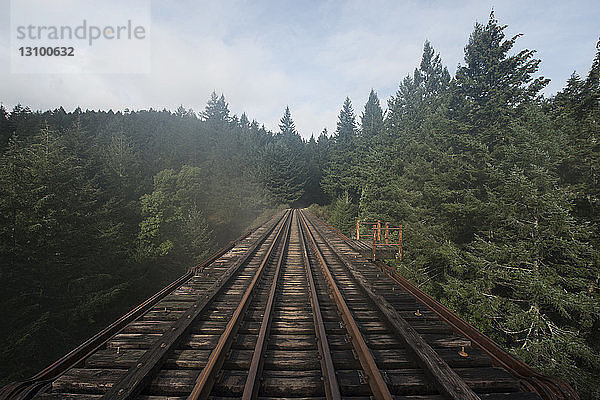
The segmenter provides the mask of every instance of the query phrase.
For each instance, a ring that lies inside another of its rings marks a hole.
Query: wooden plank
[[[292,211],[287,213],[283,223],[279,227],[265,254],[261,257],[261,261],[259,266],[253,274],[252,280],[243,295],[236,309],[208,360],[206,365],[197,378],[191,392],[188,397],[189,400],[194,400],[208,397],[216,379],[216,374],[222,367],[226,355],[230,348],[244,315],[247,310],[254,291],[262,277],[267,264],[271,261],[271,256],[274,254],[280,243],[282,243],[282,250],[281,259],[287,245],[289,229],[291,222],[291,215]],[[280,262],[277,263],[279,268]]]
[[[320,370],[308,371],[267,371],[265,370],[262,377],[261,388],[262,393],[269,396],[307,397],[320,396],[325,396],[325,391]]]
[[[89,394],[67,393],[47,393],[39,395],[40,400],[97,400],[101,399],[102,395]],[[187,399],[183,396],[151,396],[141,395],[136,398],[136,400],[184,400]]]
[[[141,391],[158,371],[166,360],[168,352],[179,342],[191,324],[211,301],[216,294],[220,292],[226,283],[230,281],[240,268],[263,243],[278,224],[276,221],[261,236],[239,259],[220,276],[216,280],[204,294],[201,298],[194,302],[172,326],[169,330],[162,335],[158,341],[157,339],[138,361],[136,365],[131,367],[127,372],[104,396],[103,400],[130,399]]]
[[[314,329],[318,344],[319,357],[325,393],[328,400],[341,400],[341,394],[335,371],[335,367],[331,350],[328,342],[326,326],[323,317],[310,261],[307,248],[299,218],[297,216],[296,223],[298,232],[299,246],[301,251],[302,259],[310,296],[310,301],[312,313]]]
[[[367,374],[369,378],[368,383],[372,391],[373,395],[380,399],[391,399],[392,397],[382,375],[377,366],[370,351],[338,286],[329,269],[321,250],[317,244],[314,235],[309,228],[306,219],[303,218],[304,231],[316,257],[331,290],[331,296],[335,301],[349,335],[352,337],[352,344],[359,358],[362,368]]]
[[[403,340],[405,345],[416,358],[420,366],[425,370],[440,392],[453,399],[474,400],[479,400],[479,398],[460,376],[432,349],[423,338],[394,308],[384,297],[375,292],[359,270],[342,254],[337,254],[338,258],[350,272],[355,282],[359,284],[367,295],[379,309],[385,318]],[[326,247],[335,252],[333,248],[316,228],[316,233],[320,235]]]
[[[320,371],[272,371],[264,370],[260,387],[260,391],[263,395],[271,397],[292,397],[296,398],[309,397],[324,396],[325,394],[321,378]],[[215,384],[213,388],[212,394],[218,396],[223,396],[231,398],[241,398],[246,380],[246,371],[229,371],[225,370],[222,374],[221,378]]]
[[[104,393],[109,389],[120,379],[127,373],[127,370],[121,369],[92,369],[72,368],[52,383],[52,390],[58,392],[73,393],[79,393],[100,394]]]
[[[298,351],[267,350],[265,354],[265,369],[307,370],[319,368],[319,355],[316,350]],[[102,350],[95,353],[86,360],[86,368],[117,368],[126,369],[136,364],[138,359],[143,355],[144,350],[128,349],[117,353],[113,350]],[[212,350],[175,350],[166,360],[163,367],[167,369],[203,369]],[[253,350],[237,349],[232,349],[229,359],[225,361],[225,367],[231,369],[248,369],[253,355]],[[352,353],[348,351],[350,359],[354,360]]]
[[[122,368],[127,369],[135,365],[139,359],[144,354],[144,350],[132,349],[122,350],[118,353],[111,349],[98,351],[87,359],[85,364],[87,368]],[[165,362],[164,367],[168,369],[199,369],[203,368],[210,354],[210,350],[176,350],[169,356]]]
[[[322,385],[319,371],[265,371],[263,384],[261,388],[267,396],[300,396],[319,395]],[[42,395],[45,400],[69,399],[86,400],[98,400],[101,396],[97,394],[103,380],[108,387],[115,382],[124,371],[114,370],[80,370],[75,372],[80,378],[84,372],[86,380],[74,386],[72,380],[66,379],[68,385],[61,386],[60,377],[56,386],[67,393]],[[421,370],[391,370],[386,373],[389,384],[399,392],[406,395],[395,396],[395,399],[414,400],[440,400],[444,397],[435,394],[435,389],[428,382]],[[169,400],[166,396],[172,396],[178,393],[185,394],[190,387],[199,371],[195,370],[185,371],[166,370],[158,374],[152,383],[152,390],[165,396],[142,396],[139,400]],[[225,396],[237,396],[241,394],[246,376],[244,371],[224,371],[223,376],[215,386],[214,394]],[[370,393],[362,375],[357,371],[343,370],[337,372],[342,391],[351,395],[366,395]],[[499,377],[509,375],[496,368],[487,368],[481,370],[479,375],[471,374],[465,379],[479,391],[488,389],[485,382],[497,381]],[[539,400],[539,396],[533,393],[511,392],[498,388],[499,393],[480,393],[481,400]],[[505,387],[510,390],[514,389],[507,378]],[[482,383],[480,375],[488,377]],[[464,370],[458,369],[459,373],[463,374]],[[91,390],[86,395],[85,390]]]

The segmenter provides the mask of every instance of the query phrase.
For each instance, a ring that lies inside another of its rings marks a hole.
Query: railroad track
[[[545,392],[534,385],[523,384],[523,377],[501,364],[484,349],[472,347],[472,341],[433,306],[390,277],[390,272],[362,258],[345,238],[308,213],[288,210],[232,244],[170,286],[96,337],[29,381],[8,386],[0,392],[0,400],[24,399],[138,399],[151,400],[217,398],[280,398],[331,399],[352,398],[401,399],[530,400],[544,398],[578,398],[566,384],[559,392],[553,387]]]

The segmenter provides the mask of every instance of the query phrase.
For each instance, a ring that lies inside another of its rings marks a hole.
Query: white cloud
[[[200,111],[213,90],[224,93],[232,111],[238,115],[243,112],[276,131],[285,106],[289,105],[297,127],[303,136],[318,135],[326,125],[330,133],[335,130],[337,116],[346,95],[351,97],[357,117],[361,113],[370,89],[377,90],[383,107],[399,83],[419,63],[424,40],[429,39],[452,73],[462,58],[465,44],[476,20],[486,22],[492,3],[472,0],[454,2],[377,0],[369,3],[358,0],[309,3],[235,0],[197,2],[189,0],[174,3],[154,2],[152,16],[152,70],[151,74],[113,75],[72,74],[56,75],[15,75],[8,72],[8,49],[0,39],[0,100],[8,107],[20,102],[36,109],[54,108],[58,106],[107,109],[176,108],[181,104]],[[508,34],[524,32],[525,36],[516,43],[518,48],[535,48],[542,59],[542,73],[555,80],[547,93],[559,91],[574,68],[585,76],[593,58],[600,10],[593,2],[572,2],[550,6],[540,0],[524,4],[515,0],[493,2],[500,22],[509,25]],[[8,18],[5,12],[0,18],[0,36],[8,38]],[[0,0],[0,10],[7,11],[9,0]]]

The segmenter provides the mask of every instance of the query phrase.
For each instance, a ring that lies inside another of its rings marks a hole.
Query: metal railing
[[[383,226],[381,220],[377,220],[376,222],[368,222],[357,220],[356,223],[356,234],[355,236],[356,240],[360,240],[361,234],[361,225],[366,226],[371,226],[372,234],[372,260],[375,261],[376,257],[376,248],[386,246],[398,246],[397,260],[402,260],[402,250],[403,228],[402,224],[396,227],[390,226],[387,221]],[[397,230],[397,238],[393,238],[394,234]],[[397,239],[397,242],[391,242],[396,239]],[[382,238],[382,232],[383,234],[383,241]]]

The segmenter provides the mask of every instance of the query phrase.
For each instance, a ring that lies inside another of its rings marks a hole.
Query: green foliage
[[[330,145],[329,156],[325,168],[325,172],[321,186],[326,194],[332,199],[345,194],[349,194],[352,199],[356,200],[360,192],[361,186],[360,178],[358,174],[360,170],[359,165],[359,158],[360,154],[357,150],[358,143],[356,135],[357,131],[354,112],[349,98],[346,98],[339,115],[337,125],[337,129]]]
[[[266,145],[262,152],[261,167],[261,173],[262,181],[271,196],[273,204],[286,204],[291,205],[300,199],[304,193],[308,178],[307,161],[302,139],[296,131],[289,108],[286,107],[280,126],[280,133],[276,135],[273,141]]]
[[[212,232],[201,210],[198,196],[201,192],[203,177],[201,168],[184,165],[178,174],[169,168],[160,172],[154,177],[154,192],[141,196],[140,201],[143,219],[140,224],[140,231],[138,235],[138,257],[140,261],[152,260],[175,253],[181,258],[181,264],[185,266],[194,263],[198,263],[207,256],[208,251],[212,248]]]
[[[357,208],[350,200],[348,193],[346,192],[345,194],[337,198],[332,204],[330,210],[330,221],[343,233],[349,237],[354,228],[357,215]]]
[[[70,337],[61,333],[65,329],[74,329],[80,323],[94,324],[95,312],[118,300],[128,283],[119,281],[116,271],[101,273],[102,260],[114,261],[109,252],[117,231],[106,228],[117,223],[109,218],[99,221],[103,207],[103,199],[92,166],[94,162],[89,153],[94,144],[85,141],[85,133],[77,122],[62,134],[47,126],[24,140],[15,135],[10,138],[6,149],[0,156],[0,251],[0,269],[3,297],[0,303],[0,309],[5,320],[0,331],[7,344],[0,356],[3,360],[2,374],[21,372],[13,369],[18,359],[13,358],[15,352],[30,349],[37,359],[48,361],[54,347],[51,343],[69,341]]]
[[[419,68],[415,69],[412,76],[406,76],[399,86],[398,92],[388,102],[388,113],[385,123],[389,129],[389,133],[393,138],[400,129],[406,131],[419,127],[422,121],[427,120],[421,117],[426,113],[435,112],[441,105],[442,101],[450,86],[450,76],[447,70],[442,64],[440,57],[427,40],[424,45],[422,60]]]
[[[283,117],[281,119],[279,127],[280,129],[280,134],[285,136],[286,135],[297,135],[298,133],[296,130],[294,123],[291,117],[291,113],[288,106],[287,108],[286,106]]]
[[[364,137],[371,137],[381,132],[383,128],[383,112],[376,92],[372,89],[371,91],[363,113],[361,116],[361,132]]]
[[[328,219],[348,234],[353,214],[352,202],[357,202],[360,220],[381,220],[404,225],[404,252],[397,269],[517,356],[543,372],[568,380],[586,400],[599,397],[600,389],[596,378],[600,372],[599,252],[600,242],[598,167],[600,163],[599,113],[600,59],[599,52],[585,81],[573,74],[565,89],[553,99],[545,100],[538,95],[548,80],[535,76],[540,63],[530,49],[511,54],[519,35],[506,40],[504,30],[492,14],[486,25],[476,24],[465,50],[465,65],[459,67],[453,81],[430,44],[426,41],[420,66],[400,83],[397,93],[389,101],[383,128],[354,140],[341,151],[337,141],[332,147],[321,185],[333,200]]]
[[[29,108],[17,106],[10,113],[0,106],[0,274],[3,296],[0,307],[4,319],[0,331],[5,348],[0,354],[0,381],[22,379],[45,366],[115,319],[206,256],[211,251],[242,233],[253,220],[278,202],[294,202],[304,194],[307,177],[307,145],[297,133],[273,135],[243,114],[240,118],[230,116],[224,97],[213,93],[200,119],[193,110],[181,107],[175,112],[149,110],[134,112],[74,111],[68,114],[62,109],[33,113]],[[318,186],[320,168],[315,168],[313,186]],[[278,179],[291,185],[282,187],[274,183]],[[273,162],[266,154],[280,157]]]
[[[454,99],[457,112],[457,117],[468,121],[480,127],[491,126],[504,123],[516,115],[520,105],[525,104],[536,98],[540,90],[548,84],[549,80],[542,77],[532,78],[539,68],[540,60],[533,58],[535,51],[526,49],[519,52],[515,55],[508,55],[518,39],[521,35],[516,35],[509,39],[505,39],[504,31],[507,25],[499,25],[492,12],[486,26],[476,23],[465,50],[465,65],[458,68],[456,73],[454,88],[456,95]]]
[[[341,112],[340,110],[339,119],[337,123],[336,137],[336,141],[341,144],[347,144],[351,143],[357,131],[355,116],[350,99],[346,96]]]
[[[230,120],[228,105],[225,101],[224,95],[219,96],[213,91],[204,111],[201,115],[212,129],[221,130],[225,127]],[[179,116],[183,117],[187,114],[184,110],[180,110]]]

